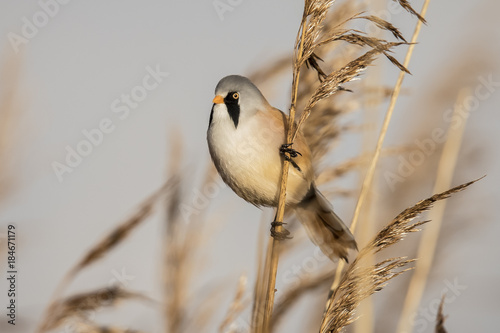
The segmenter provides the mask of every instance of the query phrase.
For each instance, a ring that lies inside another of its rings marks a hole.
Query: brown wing
[[[311,163],[311,153],[303,135],[300,131],[297,135],[292,147],[294,149],[301,154],[293,159],[292,165],[289,170],[289,179],[287,189],[287,203],[294,204],[301,200],[307,193],[314,178],[314,172]],[[278,147],[286,143],[286,128],[288,128],[288,117],[281,111],[275,108],[270,107],[266,113],[262,112],[261,114],[269,124],[267,125],[276,135]]]
[[[301,131],[299,130],[293,144],[292,148],[301,154],[294,158],[293,160],[300,169],[303,177],[309,181],[312,181],[314,177],[314,174],[311,163],[311,153],[308,145]],[[285,128],[283,138],[283,144],[286,143],[286,138],[288,127],[288,116],[278,109],[274,108],[270,108],[270,113],[277,123],[281,128]]]

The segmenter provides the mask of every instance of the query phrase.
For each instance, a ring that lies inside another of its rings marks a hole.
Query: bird
[[[356,241],[349,229],[333,210],[333,206],[317,188],[314,181],[314,171],[311,160],[311,151],[302,133],[298,132],[293,143],[293,149],[286,141],[288,122],[288,116],[278,109],[271,106],[259,89],[246,77],[238,75],[230,75],[221,79],[216,86],[207,133],[208,148],[213,162],[222,179],[239,197],[258,207],[277,207],[279,195],[283,158],[287,159],[291,162],[286,189],[286,207],[294,212],[305,229],[312,242],[318,246],[324,254],[334,262],[341,258],[347,262],[349,249],[357,249]]]

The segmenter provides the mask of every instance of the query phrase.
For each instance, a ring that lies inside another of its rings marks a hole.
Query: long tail
[[[295,207],[295,211],[299,219],[304,226],[309,236],[313,243],[320,247],[323,253],[333,261],[340,257],[347,261],[348,249],[358,249],[353,235],[343,222],[335,213],[332,206],[326,198],[312,185],[309,193],[303,201],[299,205]]]

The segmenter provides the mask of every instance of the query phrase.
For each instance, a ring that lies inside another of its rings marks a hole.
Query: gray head
[[[229,116],[237,127],[240,120],[253,115],[259,110],[264,111],[270,106],[265,98],[259,90],[248,78],[237,75],[229,75],[220,80],[216,87],[215,92],[214,105],[224,105],[227,110]]]

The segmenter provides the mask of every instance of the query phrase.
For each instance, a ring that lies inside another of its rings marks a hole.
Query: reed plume
[[[195,264],[194,255],[205,237],[203,224],[209,220],[208,211],[202,210],[187,221],[180,213],[180,208],[186,200],[186,185],[190,181],[180,166],[182,146],[176,144],[169,154],[170,162],[166,184],[139,205],[137,212],[118,225],[93,246],[73,267],[60,284],[40,324],[39,333],[70,325],[74,332],[140,332],[115,326],[100,325],[89,317],[90,312],[116,307],[120,302],[137,301],[153,303],[160,314],[165,332],[194,332],[207,331],[208,322],[216,310],[213,299],[214,294],[232,293],[233,297],[219,319],[217,327],[220,333],[241,332],[234,324],[246,314],[245,310],[251,301],[250,332],[275,332],[287,313],[305,296],[320,291],[326,295],[333,279],[335,287],[329,292],[319,332],[340,332],[357,319],[360,301],[385,288],[390,280],[411,269],[414,260],[396,254],[393,258],[371,261],[371,256],[401,241],[407,234],[415,232],[428,221],[416,220],[437,201],[443,200],[471,185],[473,181],[434,195],[401,212],[361,248],[356,259],[343,272],[341,263],[336,272],[326,265],[311,274],[297,274],[297,284],[285,284],[275,303],[275,295],[279,258],[290,254],[292,249],[300,244],[300,237],[284,242],[286,237],[267,239],[267,251],[264,250],[265,239],[259,238],[257,276],[253,288],[253,300],[246,295],[249,284],[245,273],[241,275],[235,290],[211,285],[203,289],[210,296],[202,297],[200,292],[193,290]],[[402,79],[408,72],[409,56],[402,64],[392,53],[395,48],[409,46],[411,55],[419,28],[409,42],[392,23],[371,14],[367,5],[351,1],[306,0],[292,55],[281,58],[250,76],[254,82],[273,82],[281,75],[287,75],[292,62],[292,86],[286,140],[291,144],[300,130],[311,148],[313,164],[323,166],[317,169],[317,185],[328,185],[352,172],[362,171],[371,162],[372,167],[359,200],[375,187],[371,182],[379,156],[400,153],[409,147],[381,148],[389,123],[387,119],[374,155],[367,151],[332,166],[326,159],[343,134],[356,128],[341,125],[341,117],[360,108],[361,101],[353,99],[350,92],[373,93],[383,100],[390,97],[390,113],[401,90]],[[162,204],[164,209],[161,269],[161,300],[153,302],[143,294],[118,287],[103,288],[65,297],[64,292],[77,275],[108,255],[117,246],[124,243],[153,213],[158,204]],[[361,87],[355,82],[378,57],[400,71],[400,78],[394,89],[381,86]],[[294,221],[285,210],[286,189],[289,161],[284,160],[280,190],[280,198],[274,225],[276,234],[282,236],[288,233],[282,222],[287,219],[287,228],[295,234]],[[371,23],[392,40],[387,40],[378,35],[372,36],[353,27],[360,22]],[[420,14],[405,0],[395,0],[400,6],[424,23],[425,8]],[[203,187],[215,179],[214,169],[210,165],[198,187]],[[445,332],[442,302],[436,320],[435,332]],[[358,190],[336,187],[336,193],[351,196]],[[365,214],[359,220],[371,224],[374,219],[371,214]],[[180,134],[176,133],[169,139],[176,143]],[[452,185],[448,184],[433,192],[439,192]],[[196,307],[194,300],[202,304]]]
[[[336,25],[330,31],[324,32],[324,22],[328,12],[334,1],[314,0],[305,0],[302,18],[297,35],[294,49],[292,79],[292,88],[287,137],[287,144],[292,145],[296,135],[316,104],[342,90],[346,90],[343,85],[358,77],[365,68],[374,61],[377,55],[383,54],[394,64],[402,70],[407,71],[395,58],[389,55],[390,50],[395,47],[406,43],[404,42],[389,42],[375,38],[368,38],[352,29],[341,29],[340,27],[355,19],[364,19],[375,23],[379,28],[391,31],[396,38],[400,38],[400,32],[390,24],[381,19],[359,14],[354,15]],[[254,324],[254,332],[268,332],[273,309],[280,239],[275,239],[274,235],[285,235],[289,233],[282,227],[285,210],[286,186],[288,177],[289,159],[284,159],[283,163],[278,204],[276,216],[268,246],[265,274],[267,272],[266,297],[262,316],[252,316],[256,318],[263,318]],[[339,69],[328,72],[323,71],[318,63],[319,58],[315,53],[321,46],[338,41],[342,41],[360,46],[367,46],[371,49],[355,59],[350,61]],[[317,71],[319,84],[309,99],[301,114],[299,121],[295,124],[295,118],[301,70],[306,63]]]
[[[408,270],[408,265],[415,260],[402,257],[392,258],[381,261],[373,265],[363,265],[364,258],[370,253],[376,253],[400,241],[409,233],[419,231],[418,227],[430,221],[420,221],[412,223],[412,221],[431,208],[435,202],[448,198],[453,194],[463,190],[478,180],[476,180],[455,187],[449,190],[434,195],[406,209],[397,216],[385,227],[361,250],[353,263],[349,265],[338,286],[330,296],[328,306],[324,314],[320,332],[324,333],[331,332],[340,332],[346,326],[354,321],[356,308],[362,300],[385,287],[388,281]]]

